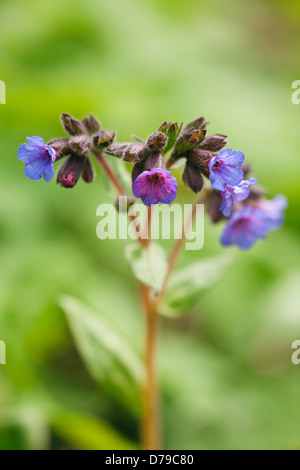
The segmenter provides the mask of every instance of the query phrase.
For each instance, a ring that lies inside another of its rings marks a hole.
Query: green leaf
[[[163,300],[159,308],[159,312],[164,315],[172,317],[180,316],[195,306],[198,302],[204,289],[212,285],[223,274],[224,270],[230,263],[232,259],[232,256],[227,254],[216,257],[195,262],[182,269],[175,271],[170,281],[169,287]]]
[[[91,416],[71,413],[61,415],[52,422],[52,426],[56,433],[74,447],[83,450],[134,450],[138,449],[138,446],[125,438],[109,424]]]
[[[132,412],[139,413],[141,408],[141,387],[143,379],[144,370],[140,359],[125,340],[121,338],[119,334],[100,314],[93,311],[80,301],[72,297],[67,296],[63,296],[60,301],[61,306],[65,312],[76,344],[81,355],[89,371],[96,381],[98,381],[104,389],[129,408]]]
[[[165,251],[161,246],[152,242],[146,247],[142,247],[135,243],[127,246],[125,250],[125,256],[129,263],[134,276],[142,283],[153,288],[155,292],[159,292],[163,284],[167,271],[167,259]]]

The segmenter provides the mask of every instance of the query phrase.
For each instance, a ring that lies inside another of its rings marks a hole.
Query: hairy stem
[[[152,291],[148,286],[142,285],[141,290],[146,320],[145,351],[145,372],[146,374],[143,395],[144,413],[142,425],[142,432],[143,448],[146,450],[160,450],[160,422],[159,407],[158,388],[155,363],[156,363],[156,353],[158,329],[158,316],[151,298],[152,296]]]
[[[99,153],[94,149],[93,148],[92,152],[95,156],[108,177],[109,179],[112,183],[120,196],[126,195],[126,192],[123,186],[115,172],[105,157],[100,153]],[[137,240],[141,245],[145,247],[148,246],[149,241],[148,239],[144,239],[140,236]],[[136,231],[138,231],[138,225],[134,216],[129,216],[130,220],[134,222]]]
[[[102,154],[97,152],[96,150],[92,150],[92,152],[96,157],[98,161],[106,173],[108,177],[112,183],[115,187],[117,191],[120,195],[126,195],[126,192],[122,184],[115,173],[113,169],[110,165],[107,160]]]
[[[140,283],[141,298],[146,320],[145,325],[146,330],[145,335],[145,381],[143,389],[143,401],[144,411],[142,423],[142,434],[143,448],[146,450],[158,450],[161,448],[160,435],[160,423],[159,398],[155,364],[156,360],[156,355],[158,331],[158,304],[162,299],[166,292],[171,275],[174,269],[185,241],[185,235],[191,228],[197,213],[197,205],[203,202],[201,197],[194,205],[191,215],[182,230],[181,238],[176,241],[169,258],[167,273],[161,291],[155,299],[153,291],[150,287]],[[120,195],[127,195],[122,184],[111,166],[103,155],[93,150],[95,156],[119,194]],[[143,247],[147,247],[150,243],[151,233],[152,208],[148,208],[147,218],[146,222],[147,226],[143,232],[145,236],[147,229],[149,237],[144,238],[140,237],[138,241]],[[130,217],[134,222],[136,217]],[[170,167],[172,162],[169,160]],[[138,228],[136,223],[136,229]]]
[[[143,402],[144,410],[142,424],[142,432],[143,448],[149,450],[155,450],[160,448],[159,429],[159,416],[158,393],[158,389],[156,381],[155,364],[155,356],[157,337],[158,316],[154,307],[152,289],[144,284],[140,283],[141,297],[146,320],[145,349],[145,381],[143,389]],[[93,149],[93,153],[120,195],[125,195],[126,193],[122,185],[114,171],[104,156]],[[150,241],[152,208],[148,208],[147,217],[147,235],[145,227],[144,235],[146,238],[138,238],[138,242],[144,247],[147,247]],[[129,218],[136,222],[135,216]],[[136,231],[139,227],[135,224]]]

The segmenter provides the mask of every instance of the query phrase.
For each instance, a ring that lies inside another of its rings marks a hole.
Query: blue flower
[[[148,206],[154,205],[159,203],[170,204],[175,200],[177,193],[178,185],[175,177],[173,177],[171,172],[158,168],[154,168],[149,171],[146,171],[139,175],[134,182],[132,187],[135,197],[141,198],[144,204]]]
[[[238,167],[241,167],[244,161],[245,157],[243,153],[238,151],[232,152],[232,149],[227,149],[222,151],[214,157],[209,161],[208,165],[210,172],[210,178],[212,187],[217,190],[221,191],[225,191],[227,185],[232,186],[236,186],[243,180],[244,174],[243,170]]]
[[[46,182],[50,181],[53,176],[54,172],[53,164],[57,158],[57,154],[54,148],[48,145],[46,145],[43,139],[39,137],[34,136],[27,138],[28,143],[21,144],[18,150],[18,159],[25,163],[24,174],[29,178],[33,180],[39,180],[43,177]]]
[[[250,193],[250,187],[258,182],[255,178],[251,178],[248,180],[243,180],[236,186],[231,186],[227,185],[225,191],[220,191],[223,198],[223,201],[220,209],[225,217],[229,217],[231,215],[234,202],[240,202],[245,200],[249,197]]]
[[[250,248],[255,244],[258,239],[265,237],[271,228],[270,218],[268,216],[264,211],[250,206],[246,206],[233,214],[229,220],[225,228],[221,237],[221,243],[225,246],[236,245],[245,250]]]
[[[254,206],[248,205],[233,214],[226,225],[221,238],[221,241],[224,246],[237,245],[242,249],[248,249],[252,247],[258,239],[263,238],[271,231],[278,230],[282,225],[284,221],[284,216],[283,212],[286,208],[288,204],[286,197],[280,195],[271,200],[260,199]]]

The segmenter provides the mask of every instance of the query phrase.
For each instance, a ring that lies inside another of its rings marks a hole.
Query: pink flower
[[[132,187],[134,195],[138,198],[141,198],[144,204],[148,206],[154,205],[160,202],[164,204],[170,204],[175,200],[177,193],[178,185],[175,177],[172,176],[171,172],[157,168],[153,168],[152,170],[143,172],[134,182]]]

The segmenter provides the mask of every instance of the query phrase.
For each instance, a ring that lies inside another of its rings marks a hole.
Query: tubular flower
[[[154,205],[160,202],[164,204],[170,204],[175,200],[177,193],[178,185],[175,177],[172,176],[171,172],[158,168],[154,168],[149,171],[145,171],[137,177],[133,184],[133,193],[137,198],[141,198],[144,204],[148,206]]]
[[[244,161],[245,157],[243,153],[238,151],[232,152],[232,149],[227,149],[222,151],[214,157],[209,160],[208,165],[210,173],[209,178],[210,178],[212,187],[220,191],[225,191],[227,185],[232,186],[236,186],[243,180],[244,174],[243,170],[240,168]]]
[[[223,200],[220,210],[226,218],[231,215],[234,203],[235,202],[240,202],[245,200],[249,197],[250,193],[250,187],[258,182],[255,178],[251,178],[248,180],[243,180],[236,186],[227,186],[225,191],[221,191],[221,193]]]
[[[47,182],[51,180],[54,174],[53,164],[56,160],[57,156],[56,150],[50,146],[45,144],[44,140],[42,138],[35,136],[31,137],[27,137],[28,143],[21,144],[18,150],[18,159],[25,163],[24,172],[26,176],[32,180],[40,180],[43,176],[45,181]]]

